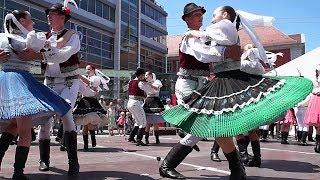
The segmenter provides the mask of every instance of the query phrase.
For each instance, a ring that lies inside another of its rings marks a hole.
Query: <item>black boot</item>
[[[239,148],[239,153],[241,160],[241,161],[243,164],[247,164],[249,161],[248,153],[247,151],[247,147],[246,140],[243,138],[241,138],[237,140],[238,150]]]
[[[142,142],[143,136],[145,133],[145,128],[140,128],[138,129],[137,138],[137,142],[136,146],[146,146],[146,144]]]
[[[248,166],[251,167],[260,167],[261,165],[261,153],[260,144],[259,140],[257,141],[251,141],[252,150],[254,155],[252,160],[248,162]]]
[[[14,173],[12,179],[15,180],[27,180],[30,178],[27,178],[24,174],[24,170],[28,155],[29,151],[29,147],[17,146],[16,151],[15,158],[14,169]]]
[[[179,137],[183,139],[187,134],[182,130],[180,128],[177,133],[178,133]],[[196,151],[199,152],[200,150],[200,148],[196,145],[195,144],[192,148]]]
[[[43,140],[39,140],[39,145],[40,159],[39,163],[40,163],[39,167],[39,171],[49,171],[50,159],[50,139],[45,139]]]
[[[88,144],[88,134],[83,134],[84,148],[83,148],[85,152],[89,151]]]
[[[156,144],[160,144],[159,135],[159,131],[157,130],[155,131],[154,131],[156,142]]]
[[[57,135],[55,139],[58,143],[59,142],[62,140],[63,136],[63,123],[60,123],[59,129],[58,130]]]
[[[288,136],[288,132],[281,132],[281,137],[282,141],[281,139],[281,144],[289,144],[289,142],[287,140]]]
[[[316,137],[316,144],[314,149],[316,153],[320,153],[320,135],[317,134]]]
[[[302,133],[301,141],[299,145],[303,146],[307,146],[308,145],[306,141],[307,140],[308,132],[304,131]]]
[[[237,150],[236,149],[232,152],[227,154],[225,153],[224,153],[227,160],[228,160],[229,164],[229,168],[231,172],[229,180],[246,180],[246,176],[245,169],[242,163],[241,162],[239,154]]]
[[[316,142],[315,141],[313,138],[312,133],[308,133],[308,141],[312,142]]]
[[[35,141],[36,139],[36,134],[33,128],[31,128],[31,133],[32,141]]]
[[[11,142],[10,145],[16,145],[18,142],[18,137],[20,136],[16,135]]]
[[[300,142],[301,142],[302,136],[302,131],[297,131],[297,141]]]
[[[139,129],[138,125],[137,127],[136,125],[133,130],[131,132],[129,137],[128,142],[136,143],[135,139],[134,138],[137,133]]]
[[[216,141],[215,141],[211,150],[211,156],[210,154],[211,158],[212,161],[221,162],[221,160],[218,154],[220,147]]]
[[[149,132],[145,132],[145,144],[148,145],[149,143]]]
[[[96,147],[96,139],[95,132],[96,131],[92,130],[90,132],[89,130],[90,134],[92,143],[92,147]]]
[[[267,130],[263,130],[262,134],[262,138],[259,140],[262,142],[267,142],[268,134],[269,131]]]
[[[5,132],[4,131],[1,135],[0,142],[0,165],[1,167],[1,163],[6,151],[8,150],[10,144],[13,140],[15,137],[15,136],[9,133]]]
[[[75,131],[71,131],[71,132],[66,131],[64,135],[66,137],[64,137],[65,139],[68,156],[69,162],[69,166],[68,175],[71,176],[76,176],[78,175],[80,166],[79,166],[77,154],[77,134]]]
[[[159,172],[162,177],[165,177],[173,179],[184,179],[187,178],[175,170],[175,169],[185,158],[192,150],[193,149],[189,146],[186,146],[179,143],[173,147],[167,155],[159,168]]]

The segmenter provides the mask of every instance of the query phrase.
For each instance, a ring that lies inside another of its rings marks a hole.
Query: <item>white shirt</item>
[[[63,78],[64,77],[61,73],[59,64],[64,62],[66,61],[73,55],[80,51],[80,46],[81,48],[79,36],[76,33],[71,36],[70,40],[66,43],[64,47],[59,49],[55,47],[56,45],[57,37],[58,33],[54,32],[52,32],[52,36],[47,40],[51,42],[52,47],[50,51],[47,51],[43,53],[48,64],[48,66],[45,73],[45,76],[54,77],[59,77]]]
[[[147,82],[140,81],[138,84],[138,87],[146,93],[151,92],[155,91],[154,90],[151,86],[151,84]]]
[[[154,86],[158,88],[156,89],[152,88],[152,90],[151,90],[147,92],[146,91],[147,97],[151,96],[149,97],[158,97],[160,92],[160,88],[163,86],[160,80],[154,80],[156,81],[152,82],[152,86]]]

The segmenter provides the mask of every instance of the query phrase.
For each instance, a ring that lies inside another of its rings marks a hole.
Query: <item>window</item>
[[[5,8],[6,9],[10,11],[17,10],[24,10],[29,11],[29,8],[28,7],[23,5],[19,3],[17,3],[13,1],[6,1]]]
[[[110,19],[109,6],[105,4],[103,4],[103,16],[102,17],[106,19]]]
[[[88,8],[88,0],[81,0],[80,3],[80,8],[86,10],[87,12]]]
[[[97,15],[101,17],[103,17],[102,12],[103,14],[103,6],[102,2],[98,1],[96,1],[96,15]]]
[[[89,3],[88,7],[88,11],[94,14],[95,14],[95,4],[96,0],[90,0]]]
[[[129,6],[128,2],[124,1],[121,1],[121,11],[127,12],[128,14],[129,10]]]
[[[115,9],[110,7],[110,21],[115,22]]]
[[[47,18],[45,12],[40,11],[32,8],[30,8],[30,14],[31,14],[33,19],[37,19],[42,21],[47,22]]]
[[[129,16],[126,12],[122,11],[121,14],[121,18],[122,22],[127,23],[125,24],[129,24]]]

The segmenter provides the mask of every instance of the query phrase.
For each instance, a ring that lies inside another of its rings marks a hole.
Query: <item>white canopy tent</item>
[[[320,47],[317,48],[291,61],[265,74],[265,75],[276,76],[300,76],[300,75],[313,81],[314,85],[316,81],[315,72],[315,70],[318,65],[320,65]]]

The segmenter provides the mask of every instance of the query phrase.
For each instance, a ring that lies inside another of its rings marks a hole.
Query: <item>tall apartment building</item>
[[[70,4],[72,18],[64,27],[74,29],[80,34],[81,40],[81,50],[79,54],[83,67],[89,63],[100,69],[113,79],[110,85],[110,91],[106,94],[111,98],[125,97],[126,93],[124,88],[134,70],[139,67],[151,70],[157,74],[165,73],[165,59],[167,52],[167,48],[166,37],[167,33],[166,20],[167,15],[166,11],[153,0],[75,0],[79,6],[79,10]],[[0,23],[3,24],[3,20],[5,15],[15,9],[24,10],[28,10],[31,14],[35,23],[35,29],[38,31],[49,31],[49,28],[44,10],[56,3],[62,3],[62,0],[0,0]]]

